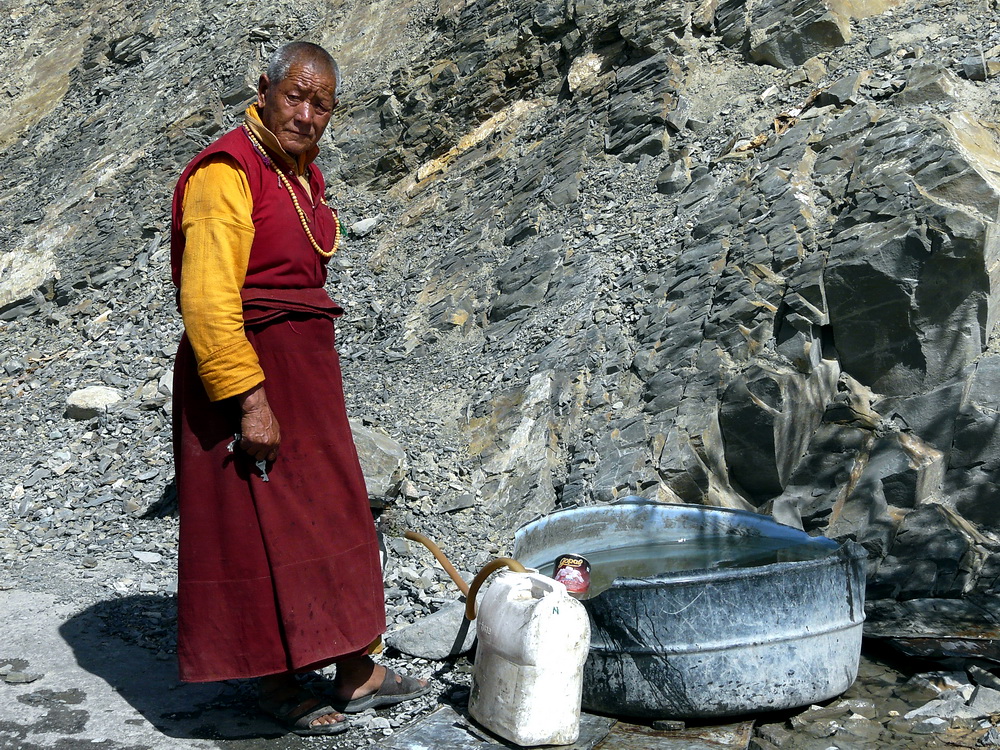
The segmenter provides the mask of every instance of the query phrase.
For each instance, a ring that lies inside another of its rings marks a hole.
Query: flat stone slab
[[[727,725],[691,727],[679,730],[667,731],[653,729],[647,726],[617,722],[606,739],[596,746],[594,750],[747,750],[752,734],[754,721],[745,721]]]
[[[479,750],[483,748],[520,748],[520,746],[497,737],[475,724],[466,713],[462,713],[449,706],[443,706],[428,716],[392,736],[384,742],[372,746],[381,750],[425,750],[443,748],[450,750]],[[594,750],[607,735],[616,720],[585,714],[581,718],[580,740],[573,745],[559,746],[563,750]]]
[[[630,724],[606,717],[582,713],[580,737],[577,743],[567,746],[560,746],[560,750],[748,750],[754,722],[747,721],[721,726],[703,726],[670,731],[657,730],[647,726]],[[427,750],[431,748],[447,748],[451,750],[480,750],[499,747],[516,748],[521,747],[495,736],[476,725],[468,715],[449,706],[445,706],[383,742],[372,746],[381,750]]]
[[[465,620],[465,603],[460,603],[444,607],[436,612],[421,618],[412,624],[387,634],[384,639],[388,645],[408,655],[433,660],[441,660],[464,653],[472,649],[477,635],[476,621]]]

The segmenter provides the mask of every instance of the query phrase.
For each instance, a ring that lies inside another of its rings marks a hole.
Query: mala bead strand
[[[243,128],[251,143],[262,158],[266,166],[272,168],[287,191],[290,197],[303,229],[310,243],[316,252],[325,259],[331,258],[337,251],[341,237],[341,227],[339,219],[336,214],[333,215],[335,227],[335,235],[332,248],[328,251],[323,250],[313,235],[306,216],[295,194],[290,181],[285,175],[264,152],[263,147],[246,124]],[[323,205],[327,205],[325,199],[321,197],[320,201]]]

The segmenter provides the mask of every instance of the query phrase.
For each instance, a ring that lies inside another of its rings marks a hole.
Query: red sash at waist
[[[260,325],[297,313],[334,319],[342,315],[344,310],[330,298],[324,288],[314,287],[297,289],[289,288],[262,288],[246,287],[241,290],[244,322],[248,325]]]

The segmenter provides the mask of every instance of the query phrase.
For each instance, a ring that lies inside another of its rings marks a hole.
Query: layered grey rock
[[[783,68],[794,67],[822,52],[827,51],[850,41],[850,16],[839,3],[828,3],[823,0],[770,0],[766,2],[747,3],[723,0],[719,5],[715,20],[719,32],[726,43],[742,50],[750,60],[771,64]]]

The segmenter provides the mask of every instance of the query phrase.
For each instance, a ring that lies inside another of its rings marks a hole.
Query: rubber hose
[[[471,585],[467,584],[441,550],[434,542],[424,535],[407,529],[404,533],[404,538],[420,543],[426,547],[456,584],[467,599],[465,618],[471,621],[476,619],[476,595],[488,576],[500,568],[506,567],[516,572],[523,573],[527,570],[517,561],[511,558],[496,558],[481,569],[474,579]]]
[[[465,582],[451,563],[437,545],[427,537],[422,534],[408,530],[404,534],[404,538],[423,544],[433,555],[438,562],[459,588],[463,595],[468,596],[471,587]]]
[[[476,596],[480,588],[488,576],[498,569],[503,567],[507,567],[515,572],[523,573],[527,570],[516,560],[509,558],[497,558],[492,561],[483,567],[474,579],[467,594],[465,618],[469,620],[475,620],[477,615],[476,610]]]

